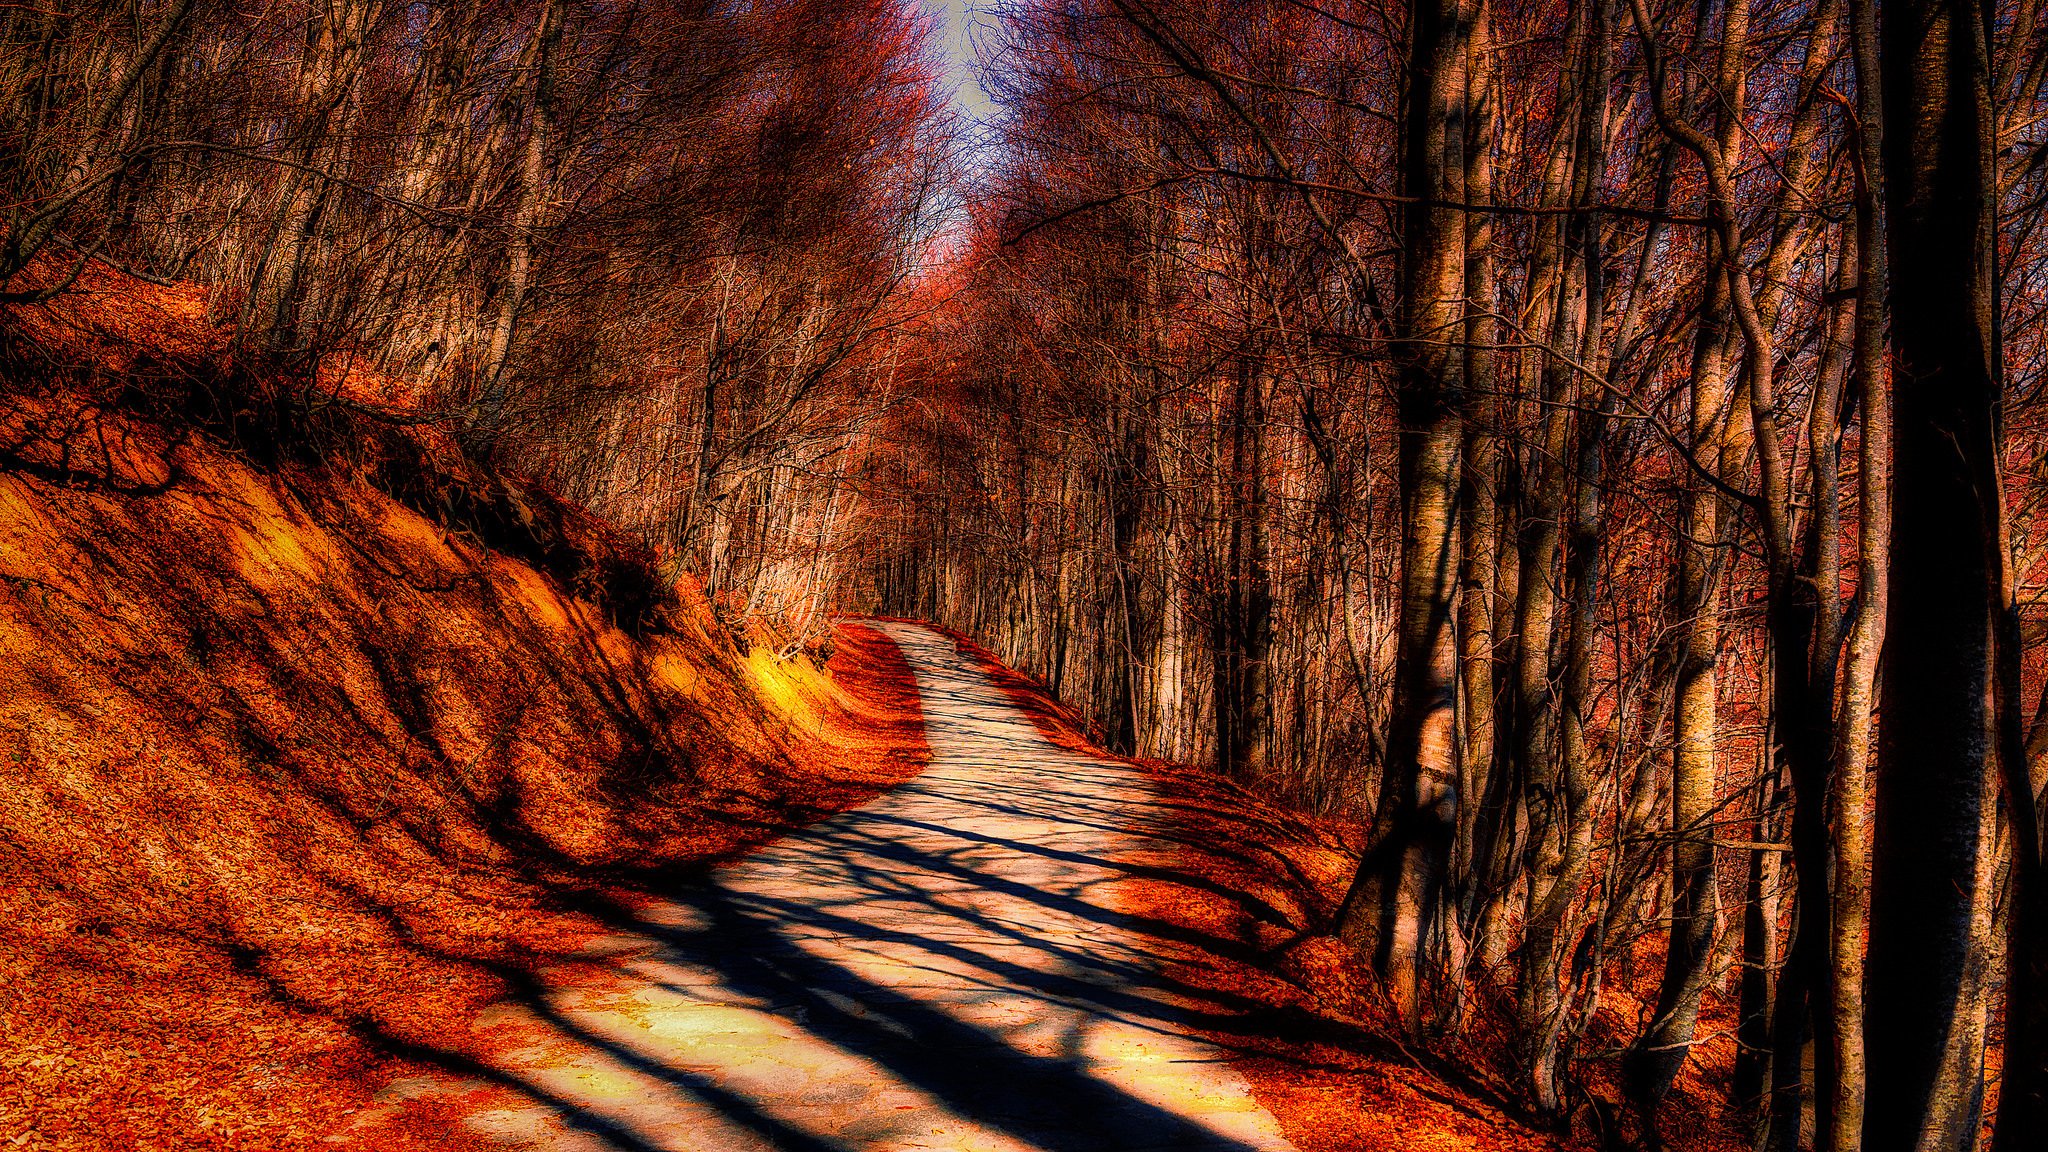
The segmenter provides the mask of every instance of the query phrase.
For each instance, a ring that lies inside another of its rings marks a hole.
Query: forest
[[[592,604],[617,605],[610,569],[702,611],[706,644],[844,664],[850,617],[926,621],[983,643],[1102,757],[1177,774],[1342,845],[1342,869],[1290,938],[1253,949],[1317,998],[1352,980],[1373,1042],[1435,1055],[1408,1074],[1480,1081],[1518,1128],[1573,1147],[2026,1152],[2048,1138],[2048,20],[2040,0],[1176,0],[844,0],[43,0],[0,7],[0,366],[9,403],[0,468],[22,491],[115,490],[102,409],[221,446],[218,466],[353,476],[483,551],[515,552]],[[29,530],[7,536],[8,619],[32,668],[53,564]],[[17,879],[42,866],[29,808],[0,806],[0,861]],[[20,746],[0,792],[41,795],[44,752]],[[927,668],[909,645],[934,764],[947,753]],[[1341,958],[1329,989],[1283,954],[1311,939]],[[641,719],[592,744],[663,764]],[[603,565],[534,527],[588,517]],[[1308,1130],[1272,1104],[1295,1148],[1350,1148]]]

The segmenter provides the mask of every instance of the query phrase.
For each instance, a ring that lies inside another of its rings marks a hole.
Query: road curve
[[[498,1058],[486,1078],[461,1085],[415,1081],[396,1087],[390,1103],[495,1084],[494,1105],[462,1114],[461,1124],[506,1148],[825,1152],[937,1149],[1061,1152],[1292,1152],[1276,1125],[1216,1047],[1189,1035],[1218,1005],[1176,985],[1163,971],[1163,940],[1113,908],[1109,890],[1166,815],[1142,772],[1051,746],[978,667],[941,634],[912,624],[879,625],[903,650],[917,676],[932,754],[926,773],[874,801],[762,848],[642,912],[640,921],[593,949],[612,978],[548,980],[489,1022],[536,1038]]]

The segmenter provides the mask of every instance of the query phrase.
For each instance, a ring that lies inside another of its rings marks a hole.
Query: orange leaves
[[[854,627],[834,658],[824,731],[785,730],[740,673],[741,658],[703,599],[632,586],[625,598],[662,598],[644,613],[602,609],[650,572],[639,547],[543,492],[475,471],[420,480],[525,509],[524,530],[481,532],[501,544],[527,540],[542,569],[346,471],[294,464],[266,472],[209,438],[107,409],[51,443],[51,459],[89,460],[102,443],[122,443],[160,487],[135,492],[129,475],[0,473],[0,901],[0,1148],[320,1148],[395,1080],[452,1063],[490,1037],[475,1018],[535,965],[575,954],[603,924],[587,910],[593,894],[623,878],[714,859],[874,793],[922,764],[914,694],[899,657]],[[151,355],[155,321],[119,315],[117,297],[71,296],[43,310],[64,331],[123,331]],[[427,1110],[363,1145],[392,1150],[463,1147]],[[38,346],[67,363],[97,354],[54,337]],[[30,419],[65,394],[21,399],[9,419]]]
[[[1361,830],[1281,811],[1208,774],[1154,764],[1160,788],[1170,799],[1177,818],[1166,842],[1140,862],[1153,877],[1125,885],[1120,902],[1135,915],[1167,921],[1207,947],[1182,945],[1174,974],[1204,992],[1246,1003],[1244,1019],[1213,1038],[1228,1045],[1255,1094],[1302,1152],[1532,1152],[1564,1146],[1556,1136],[1519,1122],[1472,1071],[1486,1060],[1452,1041],[1420,1055],[1403,1047],[1402,1034],[1353,950],[1333,938],[1307,934],[1329,920],[1349,878],[1353,856],[1344,848]]]

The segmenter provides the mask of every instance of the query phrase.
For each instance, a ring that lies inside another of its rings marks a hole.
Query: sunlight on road
[[[1138,772],[1055,749],[947,639],[913,625],[885,625],[918,673],[934,759],[925,775],[862,809],[840,815],[718,871],[706,885],[648,905],[589,950],[587,961],[546,972],[543,985],[479,1024],[505,1044],[487,1081],[411,1080],[392,1089],[383,1120],[423,1101],[476,1102],[459,1116],[469,1130],[509,1147],[558,1149],[825,1150],[949,1149],[1132,1152],[1149,1148],[1279,1152],[1290,1147],[1217,1048],[1185,1035],[1191,1026],[1228,1017],[1226,1007],[1191,995],[1159,972],[1161,943],[1112,909],[1109,888],[1159,812]]]

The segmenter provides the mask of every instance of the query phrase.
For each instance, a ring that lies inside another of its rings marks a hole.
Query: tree
[[[1451,624],[1458,578],[1457,498],[1464,403],[1464,359],[1459,339],[1464,326],[1465,224],[1453,205],[1465,201],[1463,156],[1470,91],[1466,42],[1474,12],[1459,0],[1418,0],[1411,11],[1408,46],[1413,92],[1403,140],[1404,250],[1397,398],[1403,523],[1396,679],[1378,818],[1340,919],[1341,932],[1371,954],[1403,1019],[1413,1030],[1421,1025],[1430,933],[1442,926],[1450,852],[1457,824],[1457,753],[1454,741],[1455,641]]]
[[[1912,0],[1886,9],[1881,28],[1884,185],[1895,413],[1893,518],[1879,743],[1866,1012],[1868,1085],[1863,1146],[1874,1151],[1969,1148],[1977,1140],[1983,1089],[1980,1066],[1991,984],[1989,926],[1993,899],[1993,809],[2001,758],[2011,753],[2001,711],[2015,686],[2003,683],[2010,600],[2003,507],[1989,55],[1987,14],[1978,0]]]

